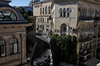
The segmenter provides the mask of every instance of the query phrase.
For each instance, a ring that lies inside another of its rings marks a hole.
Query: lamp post
[[[53,23],[53,19],[50,15],[49,18],[48,18],[50,23],[49,23],[51,27],[49,33],[51,35],[52,35]]]

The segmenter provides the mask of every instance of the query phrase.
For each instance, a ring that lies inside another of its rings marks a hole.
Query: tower
[[[40,2],[40,0],[33,0],[34,4],[36,2]]]
[[[33,1],[34,0],[32,0],[30,1],[28,6],[32,7]]]

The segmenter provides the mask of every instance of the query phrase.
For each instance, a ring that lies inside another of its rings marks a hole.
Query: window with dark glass
[[[5,53],[6,49],[6,44],[4,40],[0,40],[0,57],[2,57],[6,55],[6,51]]]
[[[44,30],[44,25],[42,25],[42,29]]]
[[[47,18],[47,23],[49,23],[49,18]]]
[[[4,10],[0,11],[0,21],[16,21],[17,19],[17,18],[14,12],[10,10]]]
[[[42,8],[40,8],[40,14],[42,14]]]
[[[64,7],[63,12],[63,17],[66,17],[66,9]]]
[[[60,17],[62,17],[62,8],[60,8]]]
[[[47,14],[47,7],[45,7],[45,14]]]
[[[49,13],[48,11],[49,15],[51,11],[51,7],[49,5],[48,9]]]
[[[18,53],[18,43],[17,39],[13,37],[13,38],[10,39],[10,54],[13,54]]]
[[[70,15],[70,8],[67,8],[67,17],[71,16]]]
[[[44,22],[44,17],[43,19],[43,24]]]
[[[43,9],[43,15],[44,13],[44,7]]]

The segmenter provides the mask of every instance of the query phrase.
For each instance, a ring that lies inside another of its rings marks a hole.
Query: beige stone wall
[[[49,13],[49,9],[48,9],[50,5],[51,8],[51,2],[49,1],[45,1],[47,2],[43,2],[35,3],[33,6],[34,10],[33,8],[34,12],[33,10],[34,14],[33,16],[36,16],[36,29],[39,27],[37,26],[41,27],[39,26],[44,25],[44,29],[43,32],[46,33],[47,29],[50,30],[51,28],[50,21],[49,23],[47,19],[49,18],[50,14]],[[45,7],[47,7],[47,14],[45,14]],[[40,14],[40,7],[42,10],[42,14]],[[43,12],[43,7],[44,9],[44,15]],[[45,19],[44,20],[44,21],[41,20]],[[39,7],[36,7],[37,6]],[[48,26],[49,26],[49,27],[48,28]]]
[[[6,25],[6,28],[2,27],[1,29],[0,27],[0,39],[2,39],[6,41],[6,56],[4,57],[0,57],[0,64],[1,66],[5,66],[9,65],[10,66],[14,66],[22,63],[26,63],[26,28],[24,27],[8,27],[8,29]],[[13,36],[14,37],[18,40],[18,53],[16,54],[10,55],[10,47],[9,49],[10,45],[10,40]],[[11,24],[10,26],[12,26]]]
[[[52,18],[53,16],[53,23],[54,27],[53,25],[54,29],[54,30],[58,30],[58,32],[53,32],[59,34],[60,36],[61,26],[62,24],[66,24],[67,25],[66,29],[67,27],[67,33],[65,34],[69,34],[70,27],[76,28],[77,26],[76,27],[77,23],[77,20],[78,16],[77,18],[78,10],[78,4],[74,4],[64,5],[60,5],[60,2],[59,4],[55,4],[52,11],[53,13]],[[65,7],[67,11],[67,8],[71,8],[70,16],[68,17],[67,18],[67,14],[66,12],[66,17],[60,17],[60,8],[64,9]]]
[[[79,8],[83,9],[81,10],[86,10],[87,12],[87,16],[89,16],[90,9],[93,13],[93,17],[95,17],[95,11],[98,10],[96,11],[100,12],[100,3],[95,1],[90,0],[90,1],[83,0],[79,0],[79,4],[78,2],[79,6]],[[87,8],[87,6],[88,6],[88,7]]]
[[[33,10],[33,16],[45,16],[50,15],[48,12],[48,7],[51,6],[51,2],[49,1],[45,1],[47,2],[41,2],[35,3],[33,4],[33,8],[34,12]],[[47,7],[47,14],[45,14],[45,7]],[[42,10],[42,14],[40,14],[40,7]],[[44,9],[44,15],[43,12],[43,7]]]

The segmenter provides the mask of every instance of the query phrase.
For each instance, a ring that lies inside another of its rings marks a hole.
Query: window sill
[[[5,56],[1,56],[0,58],[7,57]]]
[[[71,18],[69,17],[58,17],[61,18]]]
[[[19,54],[17,53],[19,52],[11,54],[10,55],[10,56],[13,55]]]

